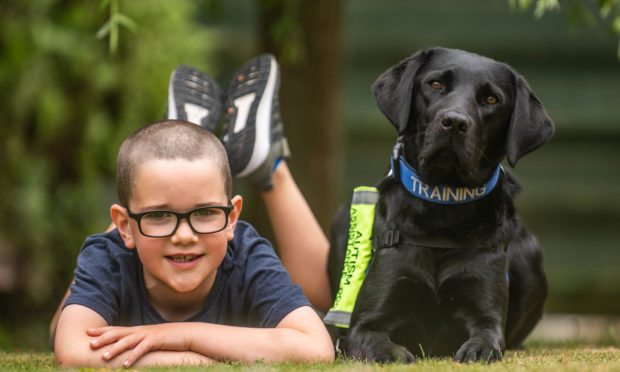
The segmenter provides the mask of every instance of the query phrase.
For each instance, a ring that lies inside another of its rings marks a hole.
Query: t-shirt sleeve
[[[247,294],[250,307],[249,315],[262,327],[275,327],[284,317],[297,308],[310,305],[299,286],[293,284],[288,273],[282,265],[268,241],[262,240],[253,245],[248,254],[245,280],[249,287]]]
[[[79,304],[90,308],[99,314],[111,325],[118,315],[120,273],[118,264],[110,247],[118,243],[113,240],[109,239],[103,234],[98,234],[87,238],[78,256],[74,282],[70,287],[71,293],[64,305]]]

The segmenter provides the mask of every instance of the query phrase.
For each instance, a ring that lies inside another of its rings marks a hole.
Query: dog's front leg
[[[460,347],[454,357],[454,361],[459,362],[494,361],[498,361],[502,359],[502,355],[504,348],[504,340],[501,334],[501,329],[477,329],[474,334]]]
[[[387,332],[364,330],[359,327],[355,327],[352,331],[347,341],[346,356],[358,360],[376,362],[391,362],[410,363],[415,361],[414,355],[405,347],[392,342]]]
[[[351,321],[351,328],[345,349],[347,356],[362,360],[381,362],[414,362],[415,358],[410,348],[423,343],[418,330],[422,327],[418,322],[424,323],[422,317],[416,315],[416,303],[425,303],[429,300],[434,303],[435,296],[428,281],[432,281],[432,275],[423,270],[415,270],[427,274],[423,277],[412,275],[412,268],[425,261],[419,258],[419,251],[413,248],[402,250],[396,248],[378,251],[374,259],[356,302]]]
[[[442,282],[440,289],[441,296],[445,298],[446,294],[455,299],[452,303],[457,304],[454,316],[464,327],[469,338],[460,346],[453,359],[458,362],[485,361],[496,361],[502,359],[502,354],[505,348],[504,329],[506,318],[508,298],[505,257],[505,252],[490,251],[481,255],[474,260],[460,263],[460,272],[465,274],[458,275]]]

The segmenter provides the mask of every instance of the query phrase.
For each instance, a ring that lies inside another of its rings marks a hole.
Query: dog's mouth
[[[441,149],[432,154],[428,157],[428,161],[425,161],[426,164],[435,164],[435,168],[452,168],[460,166],[461,162],[458,155],[454,151],[450,149]],[[426,160],[426,158],[422,160]]]
[[[474,179],[475,167],[469,159],[461,153],[459,153],[450,147],[446,147],[428,151],[423,151],[419,157],[419,174],[424,180],[430,184],[440,184],[458,186],[474,186],[478,183]]]
[[[471,131],[461,135],[450,134],[436,121],[432,121],[421,131],[421,135],[411,138],[406,147],[406,154],[410,154],[420,177],[426,182],[432,185],[448,185],[458,187],[473,187],[478,185],[481,181],[478,173],[481,157],[484,156],[481,151],[477,151],[477,145],[475,135]]]

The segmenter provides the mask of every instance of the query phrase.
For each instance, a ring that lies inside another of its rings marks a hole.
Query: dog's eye
[[[485,102],[490,105],[494,105],[498,103],[499,99],[495,96],[490,95],[492,96],[488,96],[485,98]]]
[[[442,86],[441,82],[437,80],[434,80],[430,82],[430,86],[434,89],[441,89],[442,87]]]

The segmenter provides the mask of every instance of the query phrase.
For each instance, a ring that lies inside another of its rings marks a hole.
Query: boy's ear
[[[115,224],[118,229],[120,235],[124,242],[126,247],[130,249],[135,248],[135,243],[132,231],[129,224],[130,223],[130,219],[126,208],[121,206],[118,204],[113,204],[110,209],[110,215],[114,224]]]
[[[228,220],[228,224],[226,228],[227,236],[228,240],[233,240],[234,236],[235,227],[241,213],[243,201],[241,195],[236,195],[231,199],[232,209],[229,215]]]

